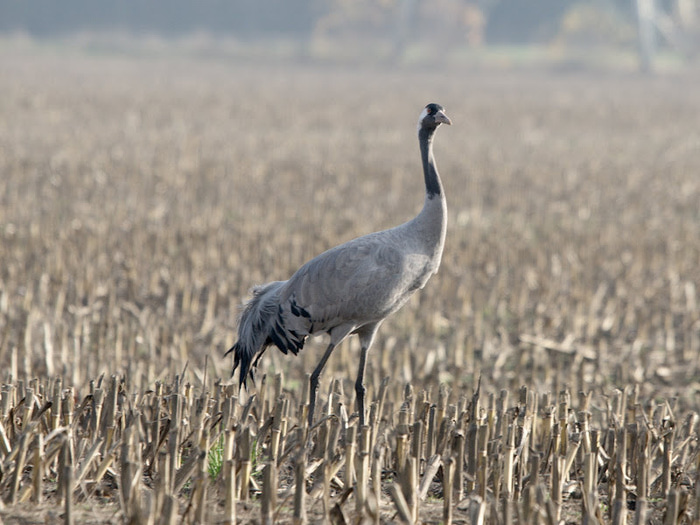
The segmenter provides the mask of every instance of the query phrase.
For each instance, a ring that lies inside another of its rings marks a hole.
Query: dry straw
[[[700,512],[698,425],[700,239],[697,128],[698,90],[673,82],[606,76],[586,84],[580,76],[450,72],[450,83],[422,71],[345,71],[172,60],[166,64],[107,57],[12,57],[3,54],[0,96],[8,125],[0,129],[0,517],[7,522],[144,523],[499,523],[697,523]],[[441,271],[415,300],[386,322],[368,358],[366,426],[359,428],[352,381],[359,349],[352,340],[332,356],[321,384],[315,425],[308,427],[308,375],[322,346],[312,342],[295,358],[268,351],[254,387],[241,393],[229,381],[231,363],[221,356],[230,345],[247,284],[284,278],[308,258],[343,240],[398,223],[415,213],[423,199],[412,117],[416,94],[438,90],[455,122],[437,146],[451,213]]]

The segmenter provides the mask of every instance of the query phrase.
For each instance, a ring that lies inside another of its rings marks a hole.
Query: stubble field
[[[2,516],[6,523],[34,523],[71,518],[82,523],[229,523],[234,510],[239,522],[384,521],[523,523],[661,521],[676,513],[680,524],[698,517],[698,417],[700,394],[700,96],[696,78],[518,72],[470,72],[446,65],[415,71],[108,57],[4,56],[0,61],[0,441]],[[420,293],[383,325],[370,353],[366,381],[371,408],[369,428],[357,429],[353,388],[359,352],[356,341],[345,342],[330,359],[319,391],[324,417],[314,430],[303,425],[304,385],[326,342],[316,338],[294,359],[269,350],[261,363],[256,389],[240,394],[230,380],[231,360],[222,356],[235,340],[236,317],[251,285],[288,278],[303,261],[344,240],[406,221],[421,208],[424,190],[415,130],[417,115],[428,101],[443,104],[454,125],[439,129],[434,149],[448,199],[449,225],[441,270]]]

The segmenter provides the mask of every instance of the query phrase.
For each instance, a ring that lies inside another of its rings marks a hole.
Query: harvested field
[[[698,420],[700,405],[700,93],[693,75],[658,78],[589,73],[471,72],[448,66],[413,71],[256,65],[222,61],[14,54],[0,55],[0,515],[5,523],[242,523],[366,522],[481,523],[698,523],[700,507]],[[229,377],[232,361],[222,355],[234,341],[238,309],[252,285],[288,277],[302,263],[336,243],[410,219],[422,205],[424,192],[414,125],[420,109],[431,100],[445,105],[454,125],[440,130],[434,148],[447,193],[450,220],[441,270],[413,300],[384,324],[370,353],[367,374],[369,426],[358,429],[353,386],[359,349],[355,340],[343,344],[330,359],[320,388],[320,423],[310,430],[304,423],[306,375],[315,367],[326,340],[313,340],[295,359],[271,350],[261,362],[256,389],[240,393]]]

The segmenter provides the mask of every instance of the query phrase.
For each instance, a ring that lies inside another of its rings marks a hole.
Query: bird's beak
[[[451,125],[451,121],[443,111],[438,111],[434,116],[435,121],[439,123],[443,123],[449,125]]]

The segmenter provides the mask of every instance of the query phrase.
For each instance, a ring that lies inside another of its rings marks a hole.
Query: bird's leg
[[[364,385],[364,377],[366,365],[366,359],[368,351],[372,343],[380,323],[367,326],[358,334],[361,346],[360,361],[355,386],[360,427],[365,426],[365,399],[366,389]]]
[[[335,347],[335,343],[330,343],[317,366],[312,373],[310,379],[310,397],[308,419],[308,424],[310,428],[313,423],[315,404],[317,392],[318,389],[320,376],[325,365]]]
[[[357,407],[359,415],[359,421],[360,427],[365,426],[365,412],[364,401],[366,390],[364,383],[364,376],[368,347],[364,345],[361,347],[360,362],[357,378],[355,384],[355,388],[357,399]]]

